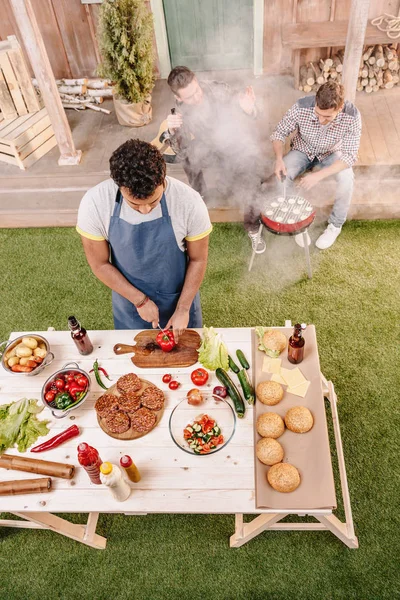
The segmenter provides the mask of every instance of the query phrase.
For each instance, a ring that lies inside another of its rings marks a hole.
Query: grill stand
[[[306,261],[308,279],[312,279],[312,271],[310,258],[309,247],[307,241],[307,234],[308,226],[302,232],[298,232],[295,234],[301,233],[303,237],[304,249]],[[264,225],[261,221],[257,235],[256,248],[261,238],[262,230]],[[256,253],[253,248],[251,259],[249,265],[248,272],[250,272],[252,268],[254,261]],[[272,230],[271,233],[275,233]]]

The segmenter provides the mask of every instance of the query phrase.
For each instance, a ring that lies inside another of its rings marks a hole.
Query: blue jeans
[[[354,176],[353,169],[349,167],[334,176],[337,182],[337,186],[333,208],[328,220],[328,222],[332,224],[336,227],[341,227],[345,221],[352,197],[354,181]],[[287,170],[288,188],[292,185],[294,180],[300,175],[316,166],[323,168],[329,166],[341,157],[338,153],[333,153],[322,161],[318,161],[316,158],[312,161],[308,158],[306,154],[297,150],[291,150],[284,158],[284,162]]]

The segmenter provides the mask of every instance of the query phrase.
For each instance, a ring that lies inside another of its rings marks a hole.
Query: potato
[[[23,337],[22,342],[22,344],[29,348],[34,349],[38,346],[38,343],[36,339],[32,337]]]
[[[37,356],[43,358],[47,355],[47,353],[46,349],[43,349],[39,347],[37,348],[35,348],[33,352],[34,356]]]
[[[27,364],[29,363],[33,361],[34,361],[34,356],[32,355],[28,357],[21,357],[19,360],[19,364],[23,366],[32,366],[31,364]]]
[[[10,368],[17,364],[19,364],[20,359],[18,357],[14,356],[10,358],[9,358],[7,363]],[[24,360],[23,358],[22,360]]]
[[[16,356],[16,347],[13,347],[13,348],[6,352],[5,356],[5,360],[7,360],[11,358]]]
[[[16,346],[16,356],[21,357],[25,357],[32,356],[32,349],[28,347],[21,343]]]
[[[46,350],[46,344],[43,342],[42,342],[38,344],[39,348]]]

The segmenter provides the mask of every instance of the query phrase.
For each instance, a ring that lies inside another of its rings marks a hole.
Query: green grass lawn
[[[108,538],[106,551],[94,550],[51,532],[0,528],[0,599],[123,599],[154,600],[187,598],[191,600],[213,598],[226,600],[313,599],[339,600],[400,598],[399,565],[399,397],[400,221],[347,223],[335,246],[326,252],[312,251],[314,278],[310,281],[305,277],[303,252],[289,239],[268,235],[268,252],[257,258],[252,273],[248,274],[249,242],[240,225],[217,224],[211,237],[210,260],[202,292],[204,324],[223,327],[266,325],[283,325],[285,319],[316,324],[322,372],[334,382],[339,399],[339,412],[354,518],[360,549],[351,551],[329,532],[266,532],[240,549],[230,549],[228,542],[234,527],[234,516],[151,515],[144,517],[100,515],[98,532]],[[66,329],[67,316],[74,313],[89,330],[113,328],[109,291],[89,272],[77,234],[71,229],[34,229],[30,230],[0,230],[1,302],[0,339],[6,339],[12,330]],[[73,522],[84,522],[85,515],[70,515]]]

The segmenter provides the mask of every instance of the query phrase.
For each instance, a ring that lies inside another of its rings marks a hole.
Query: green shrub
[[[98,69],[99,76],[110,79],[113,83],[116,94],[130,103],[143,102],[153,89],[154,83],[153,65],[154,61],[153,38],[153,18],[146,5],[144,0],[104,0],[100,8],[98,39],[102,62]]]

